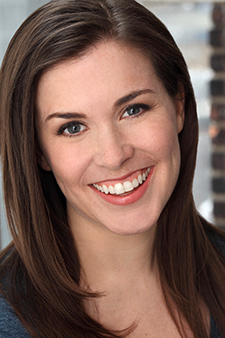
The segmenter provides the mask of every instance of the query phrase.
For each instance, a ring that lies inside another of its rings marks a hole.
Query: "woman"
[[[6,208],[13,241],[1,254],[1,337],[166,337],[225,337],[225,255],[225,234],[206,222],[196,211],[192,194],[192,189],[198,134],[195,100],[185,62],[172,37],[165,27],[155,16],[133,0],[54,0],[38,10],[25,21],[13,37],[4,58],[0,74],[1,150]]]

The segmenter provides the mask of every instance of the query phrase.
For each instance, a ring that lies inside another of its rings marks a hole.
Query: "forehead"
[[[126,95],[129,92],[142,89],[150,86],[155,87],[162,86],[156,75],[150,60],[141,52],[135,48],[111,41],[99,44],[88,51],[86,55],[81,58],[76,59],[71,58],[61,63],[56,65],[47,71],[40,79],[37,90],[37,99],[36,103],[39,109],[44,104],[46,106],[54,101],[56,107],[58,102],[70,105],[76,99],[77,104],[83,102],[84,106],[90,100],[95,98],[99,102],[102,98],[116,100],[120,96]],[[155,88],[150,89],[155,90]]]
[[[76,71],[78,71],[78,67],[82,68],[82,72],[86,68],[88,71],[88,68],[94,71],[98,65],[108,64],[120,66],[124,68],[129,68],[131,71],[130,65],[135,64],[135,68],[137,71],[147,67],[153,71],[153,66],[150,58],[146,56],[144,52],[137,48],[132,46],[127,45],[117,41],[106,41],[93,46],[88,49],[85,54],[80,57],[71,57],[71,58],[54,65],[45,71],[39,80],[39,84],[43,82],[43,78],[47,78],[53,77],[61,72],[61,76],[67,70],[65,69],[73,66],[77,68]]]

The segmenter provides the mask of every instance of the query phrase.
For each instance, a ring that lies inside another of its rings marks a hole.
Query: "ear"
[[[184,125],[185,117],[185,99],[184,88],[182,84],[180,83],[178,87],[178,92],[174,100],[176,111],[177,126],[177,130],[178,134],[182,131]]]
[[[35,144],[36,150],[36,154],[38,163],[43,170],[47,171],[51,171],[51,168],[46,158],[43,153],[43,152],[40,147],[39,143],[36,140],[36,146]]]

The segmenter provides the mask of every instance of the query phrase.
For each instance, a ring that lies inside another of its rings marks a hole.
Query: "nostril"
[[[119,169],[124,162],[133,156],[134,152],[134,150],[132,146],[123,143],[118,136],[114,133],[111,137],[109,134],[100,142],[99,140],[99,142],[96,153],[95,153],[94,157],[96,164],[100,166],[104,166],[111,169],[111,170],[115,170]]]

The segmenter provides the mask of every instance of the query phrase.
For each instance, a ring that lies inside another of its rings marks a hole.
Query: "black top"
[[[16,315],[12,307],[8,303],[3,296],[0,295],[0,338],[31,338],[25,329]],[[225,239],[221,238],[213,234],[208,235],[212,243],[214,243],[217,248],[225,255]],[[222,338],[216,326],[216,323],[211,315],[210,324],[210,338]]]

